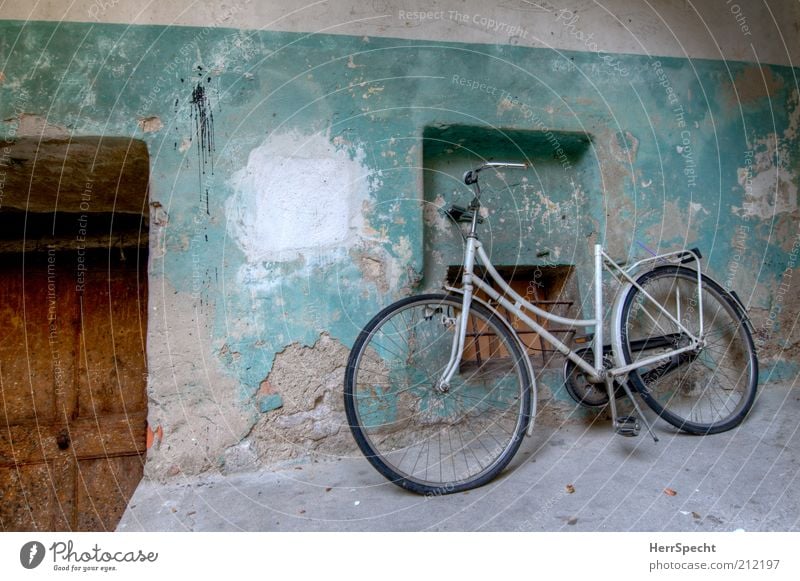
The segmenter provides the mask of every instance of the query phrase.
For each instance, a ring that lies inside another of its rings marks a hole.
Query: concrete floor
[[[800,531],[800,391],[785,384],[764,388],[749,418],[738,429],[714,436],[696,437],[676,434],[663,422],[656,425],[661,441],[655,444],[644,432],[637,438],[616,437],[605,420],[589,427],[574,423],[555,428],[540,425],[532,438],[527,438],[510,468],[491,484],[465,493],[434,498],[413,495],[387,482],[361,457],[344,458],[335,462],[301,464],[287,470],[222,476],[210,475],[176,480],[164,485],[144,481],[138,488],[120,524],[119,531],[474,531],[736,531]],[[666,487],[676,491],[674,497],[665,493]],[[566,492],[568,483],[574,486],[574,493]]]

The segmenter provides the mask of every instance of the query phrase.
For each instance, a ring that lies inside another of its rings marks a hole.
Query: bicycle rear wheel
[[[472,304],[464,354],[446,393],[436,388],[450,359],[455,335],[462,312],[462,298],[443,294],[430,294],[403,299],[384,309],[369,322],[356,340],[348,361],[344,389],[345,409],[352,432],[362,452],[378,471],[395,484],[421,494],[445,494],[462,491],[487,483],[506,467],[519,447],[530,419],[531,382],[523,354],[515,338],[500,319],[480,304]]]
[[[662,418],[679,429],[692,434],[707,434],[723,432],[740,424],[752,407],[756,393],[758,373],[758,363],[752,338],[745,319],[736,301],[713,280],[703,276],[699,289],[696,271],[678,266],[661,266],[642,275],[636,282],[695,336],[700,336],[700,298],[702,298],[703,344],[698,348],[646,366],[630,372],[629,379],[648,405]],[[621,350],[627,364],[691,344],[688,336],[636,287],[631,287],[623,303],[621,313]]]

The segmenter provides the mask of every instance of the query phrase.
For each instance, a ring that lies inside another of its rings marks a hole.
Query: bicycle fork
[[[464,263],[465,267],[462,279],[463,296],[461,313],[456,317],[456,329],[450,359],[436,387],[440,392],[445,393],[449,390],[450,382],[457,370],[464,352],[468,320],[468,315],[474,291],[472,280],[475,257],[475,237],[470,235],[467,239]]]

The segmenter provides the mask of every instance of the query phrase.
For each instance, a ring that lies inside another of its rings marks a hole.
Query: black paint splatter
[[[202,82],[198,82],[192,91],[190,115],[194,124],[195,136],[197,143],[198,158],[201,184],[202,182],[202,176],[205,172],[206,164],[210,165],[212,176],[214,171],[213,164],[214,142],[214,121],[209,99],[204,86]]]

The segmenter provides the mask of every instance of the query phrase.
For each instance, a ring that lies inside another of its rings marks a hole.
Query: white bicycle
[[[579,404],[592,407],[609,406],[615,431],[626,436],[638,436],[641,418],[654,440],[658,440],[635,399],[634,392],[660,417],[682,431],[694,434],[711,434],[728,430],[740,424],[753,405],[757,387],[758,365],[749,319],[740,300],[706,275],[685,265],[700,262],[698,249],[676,251],[647,258],[623,267],[609,257],[600,244],[594,247],[594,318],[574,320],[545,311],[518,294],[497,272],[478,237],[481,201],[479,173],[488,168],[526,168],[527,164],[492,162],[465,173],[464,182],[474,187],[474,197],[467,208],[452,206],[447,212],[455,222],[467,224],[461,283],[458,287],[445,286],[446,292],[407,297],[383,309],[363,328],[350,353],[344,384],[344,403],[349,424],[358,446],[373,466],[394,484],[421,494],[447,494],[485,485],[506,467],[519,448],[524,434],[531,434],[536,407],[535,375],[526,347],[500,308],[518,318],[567,358],[564,373],[567,390]],[[594,329],[582,339],[592,345],[575,351],[532,318],[530,314],[556,323]],[[604,344],[602,274],[604,268],[622,283],[610,320],[611,344]],[[637,415],[618,416],[615,399],[627,395]],[[495,286],[475,274],[476,261]],[[474,295],[478,288],[489,300]]]

